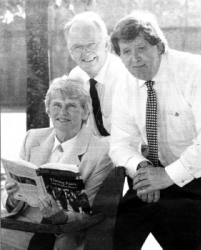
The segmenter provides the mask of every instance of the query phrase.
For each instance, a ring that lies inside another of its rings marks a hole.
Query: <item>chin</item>
[[[138,73],[132,69],[131,71],[130,69],[130,73],[135,77],[139,79],[142,79],[140,78],[141,74]]]
[[[146,75],[132,70],[132,71],[129,72],[136,78],[141,80],[145,80],[146,82],[147,78]]]
[[[89,68],[84,70],[91,78],[95,77],[98,73],[99,72],[95,69]]]
[[[135,77],[141,80],[147,81],[148,79],[151,80],[151,79],[144,77],[146,76],[139,75]]]

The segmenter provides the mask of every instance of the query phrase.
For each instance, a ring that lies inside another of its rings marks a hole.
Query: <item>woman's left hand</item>
[[[63,209],[60,204],[59,205],[49,193],[45,198],[41,197],[39,197],[39,208],[41,212],[43,215],[43,217],[48,219],[52,221],[53,223],[58,224],[64,224],[66,223],[68,219],[68,215],[67,214]]]

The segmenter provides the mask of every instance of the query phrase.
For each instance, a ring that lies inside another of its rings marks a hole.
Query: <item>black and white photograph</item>
[[[1,133],[1,234],[0,238],[1,250],[201,250],[201,0],[5,0],[1,0],[0,9],[0,77]]]

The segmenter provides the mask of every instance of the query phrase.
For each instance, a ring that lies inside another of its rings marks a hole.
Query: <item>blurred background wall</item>
[[[49,64],[49,79],[51,80],[64,74],[69,72],[75,65],[70,58],[66,48],[66,43],[64,39],[63,30],[64,25],[74,14],[85,11],[90,10],[97,12],[104,20],[110,33],[118,20],[129,13],[133,10],[138,9],[147,10],[153,12],[157,17],[158,21],[164,32],[171,48],[194,53],[201,54],[201,0],[114,0],[110,1],[106,0],[49,0],[48,7],[48,42]],[[25,0],[2,0],[0,7],[0,87],[0,96],[1,106],[5,109],[9,109],[26,106],[27,82],[27,57],[25,21],[26,19]]]

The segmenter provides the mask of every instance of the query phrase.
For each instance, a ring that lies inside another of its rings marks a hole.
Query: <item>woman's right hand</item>
[[[16,192],[18,189],[18,187],[16,183],[9,183],[9,182],[5,184],[5,188],[8,195],[10,199],[13,204],[13,205],[17,205],[18,202],[19,204],[19,200],[16,200],[13,195],[15,191]]]

